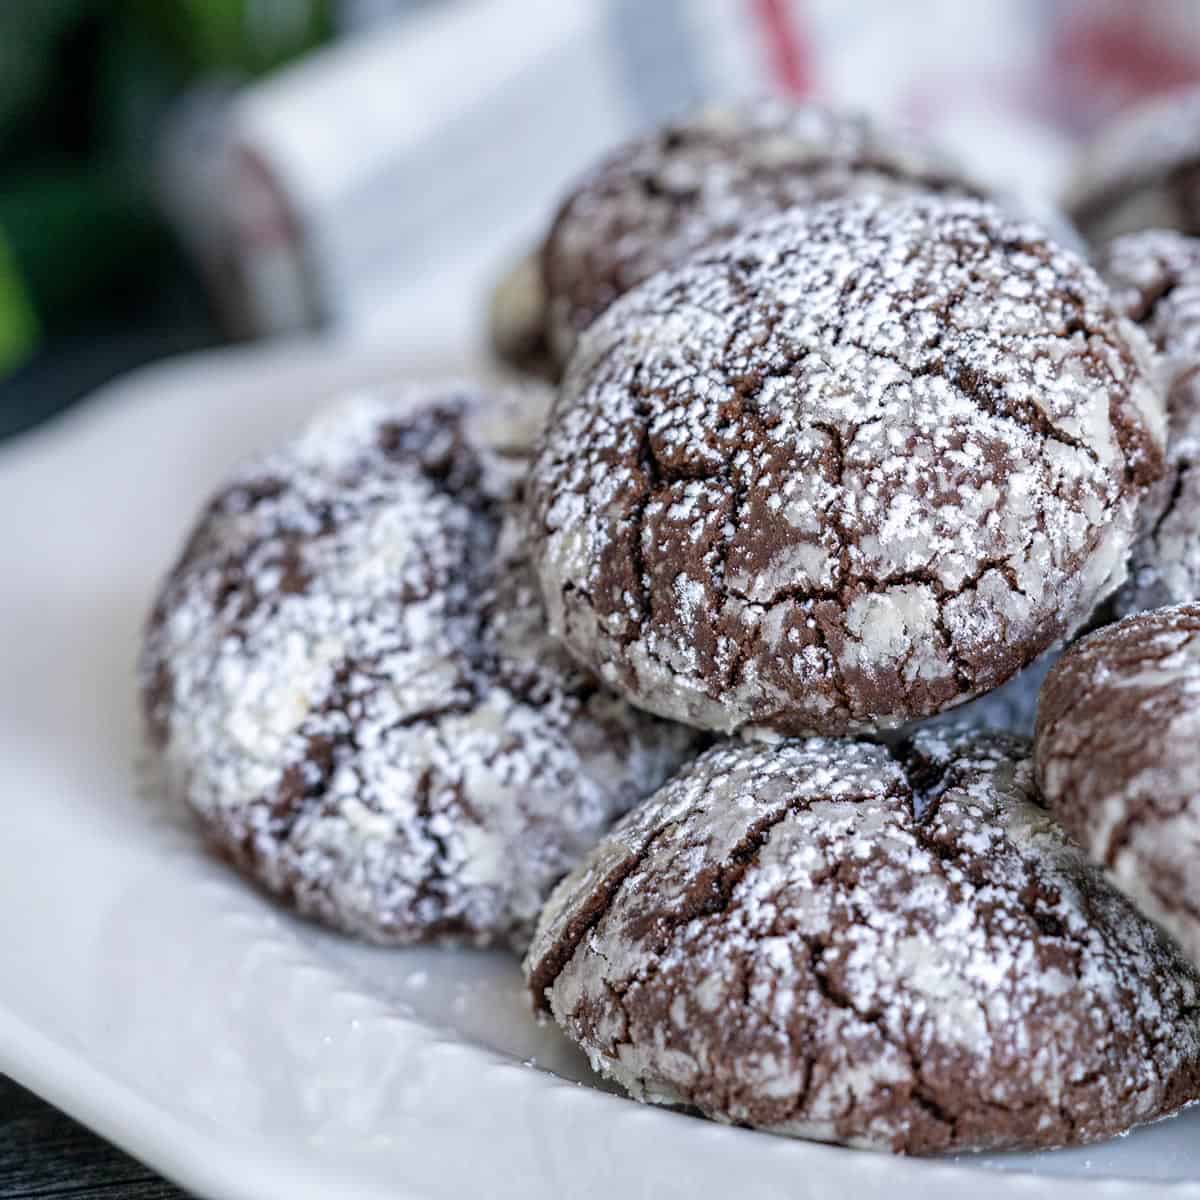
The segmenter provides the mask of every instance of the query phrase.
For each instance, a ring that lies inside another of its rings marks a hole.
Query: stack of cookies
[[[558,212],[538,259],[501,293],[500,348],[557,385],[496,388],[452,382],[346,398],[288,444],[244,467],[210,503],[163,588],[148,628],[141,673],[147,727],[170,790],[196,811],[212,844],[257,883],[304,914],[377,942],[507,943],[521,952],[534,1003],[632,1096],[779,1133],[907,1153],[1070,1145],[1107,1137],[1200,1100],[1200,751],[1200,521],[1191,444],[1200,401],[1200,252],[1182,232],[1136,233],[1097,251],[1101,274],[925,144],[837,111],[763,103],[704,112],[620,149],[582,180]],[[1022,679],[1042,679],[1052,650],[1097,625],[1049,670],[1034,743],[1019,704],[985,709]]]

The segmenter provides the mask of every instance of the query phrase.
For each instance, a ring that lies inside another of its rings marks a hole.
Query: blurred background
[[[704,99],[773,91],[840,101],[927,129],[965,157],[981,176],[1043,208],[1053,202],[1076,143],[1117,110],[1154,93],[1200,80],[1199,0],[489,0],[5,0],[0,6],[0,437],[31,427],[116,375],[166,356],[236,341],[318,335],[415,355],[430,341],[481,348],[488,289],[501,272],[535,243],[567,181],[610,144]]]

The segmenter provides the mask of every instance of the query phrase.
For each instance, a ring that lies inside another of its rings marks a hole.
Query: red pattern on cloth
[[[813,89],[813,68],[811,43],[805,32],[801,6],[798,0],[749,0],[753,17],[758,24],[766,43],[768,66],[773,87],[784,94],[796,97],[808,95]]]

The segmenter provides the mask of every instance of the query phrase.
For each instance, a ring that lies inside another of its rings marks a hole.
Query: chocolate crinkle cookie
[[[1035,751],[1039,784],[1053,813],[1139,908],[1173,934],[1195,963],[1200,964],[1200,604],[1192,603],[1136,614],[1087,637],[1068,650],[1047,679],[1040,704]]]
[[[1117,305],[1145,330],[1159,354],[1158,366],[1168,414],[1166,471],[1141,508],[1141,530],[1130,559],[1130,578],[1115,597],[1115,612],[1120,615],[1200,598],[1200,239],[1162,230],[1127,235],[1110,243],[1099,255],[1099,268],[1110,283]]]
[[[565,199],[544,242],[541,259],[550,347],[559,363],[565,363],[579,334],[619,296],[657,272],[740,230],[746,223],[800,205],[866,192],[894,195],[925,190],[982,196],[984,190],[943,154],[908,131],[880,126],[861,114],[767,99],[734,105],[712,106],[669,124],[616,150],[588,173]]]
[[[1086,238],[1096,244],[1121,234],[1148,229],[1174,229],[1200,236],[1200,87],[1158,97],[1127,111],[1102,130],[1080,155],[1064,198],[1064,208]]]
[[[729,742],[709,750],[620,823],[549,900],[525,964],[533,994],[601,1071],[643,1101],[690,1107],[711,1118],[779,1133],[913,1154],[1084,1143],[1170,1113],[1200,1095],[1200,979],[1154,925],[1140,916],[1067,839],[1036,799],[1026,740],[995,735],[922,735],[895,756],[876,744],[814,740],[767,748]]]
[[[297,440],[243,468],[212,501],[167,580],[149,625],[141,666],[144,712],[171,791],[187,800],[216,846],[258,883],[306,915],[375,941],[395,944],[450,936],[471,941],[526,940],[546,893],[623,811],[658,786],[687,755],[697,735],[639,713],[605,692],[550,641],[512,511],[530,434],[543,405],[530,394],[490,394],[449,385],[355,398],[318,419]]]
[[[1086,620],[1096,604],[1122,582],[1140,495],[1161,474],[1164,415],[1144,334],[1113,308],[1106,286],[1082,260],[983,202],[930,196],[887,202],[872,198],[829,203],[772,220],[642,285],[616,302],[583,336],[543,436],[529,485],[533,552],[552,625],[580,661],[647,710],[709,729],[833,735],[884,729],[940,712],[998,686]]]

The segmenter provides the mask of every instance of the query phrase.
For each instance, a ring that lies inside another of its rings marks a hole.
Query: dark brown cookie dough
[[[1162,230],[1121,236],[1100,251],[1098,267],[1110,284],[1118,307],[1145,330],[1159,355],[1158,367],[1168,415],[1166,471],[1142,505],[1139,536],[1130,555],[1129,579],[1114,598],[1117,616],[1200,598],[1200,239]]]
[[[702,727],[832,735],[889,728],[942,711],[998,686],[1086,620],[1095,605],[1122,582],[1140,494],[1160,474],[1163,415],[1144,336],[1113,309],[1106,287],[1085,263],[986,203],[925,196],[904,201],[838,201],[774,219],[621,297],[583,336],[543,436],[530,484],[533,552],[552,626],[577,657],[642,708]]]
[[[665,126],[612,152],[579,182],[558,211],[541,253],[549,343],[560,364],[567,360],[577,336],[616,298],[657,272],[740,230],[749,222],[800,205],[869,192],[894,195],[929,190],[981,196],[984,191],[939,151],[905,131],[880,127],[862,115],[809,104],[797,107],[780,100],[762,100],[735,106],[713,106]]]
[[[1146,913],[1170,931],[1198,965],[1200,961],[1200,604],[1185,604],[1130,616],[1083,639],[1064,654],[1042,688],[1035,751],[1039,784],[1052,811],[1094,860],[1104,865],[1115,883]]]
[[[659,785],[695,745],[693,732],[647,718],[609,694],[550,641],[511,507],[541,404],[532,393],[494,394],[450,385],[354,398],[316,421],[299,438],[242,469],[208,506],[162,592],[147,633],[140,673],[148,726],[170,789],[196,811],[210,839],[250,877],[304,914],[378,942],[400,943],[442,937],[525,941],[547,891],[625,809]]]
[[[1149,229],[1174,229],[1200,236],[1200,88],[1161,96],[1123,113],[1099,133],[1080,155],[1064,198],[1064,208],[1086,238],[1096,244],[1122,234]]]
[[[895,757],[879,745],[816,740],[763,747],[728,742],[705,753],[623,821],[552,895],[525,963],[533,994],[601,1071],[644,1101],[689,1106],[715,1119],[792,1135],[915,1154],[1084,1143],[1170,1113],[1200,1095],[1200,979],[1153,924],[1143,919],[1068,840],[1036,800],[1026,740],[983,734],[949,737],[926,731]]]

